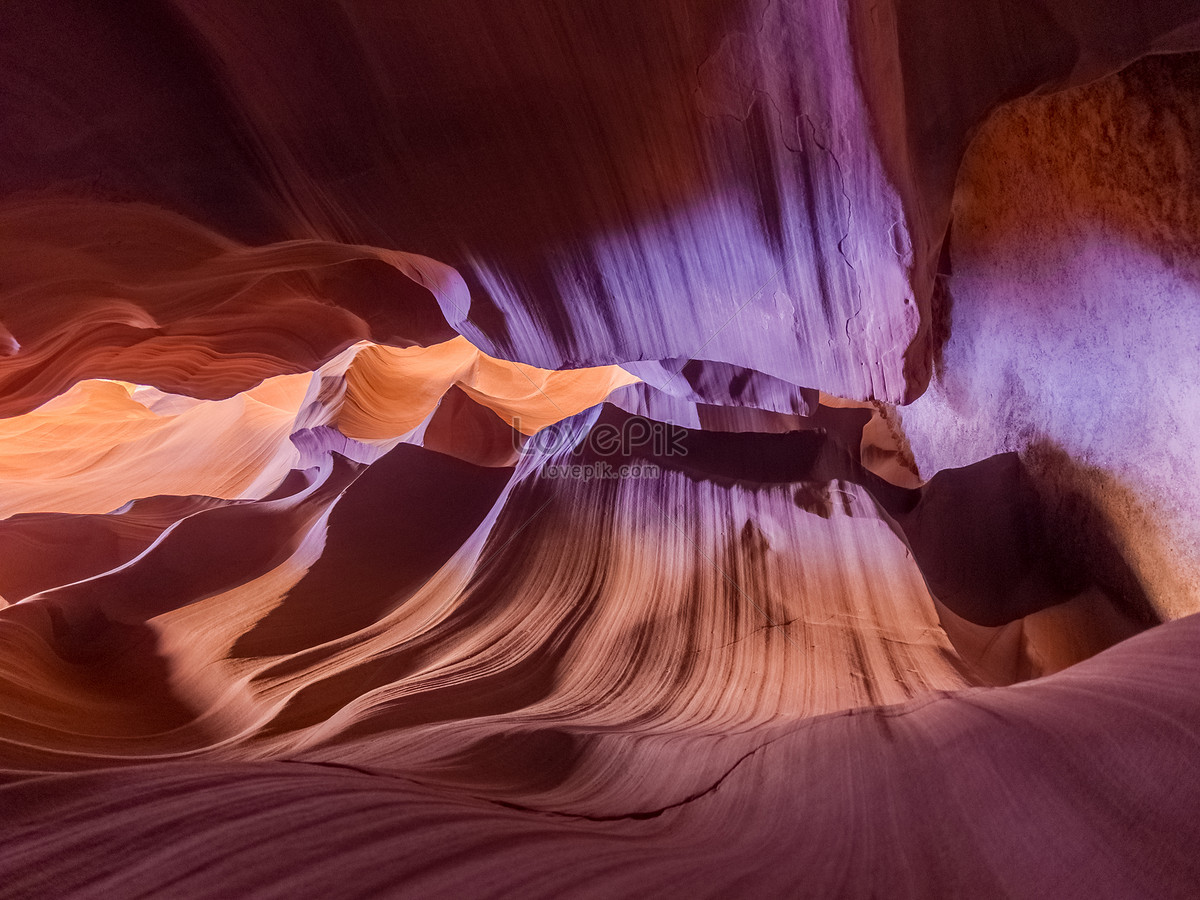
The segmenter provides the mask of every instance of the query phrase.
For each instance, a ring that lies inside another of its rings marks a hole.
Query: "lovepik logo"
[[[561,452],[573,443],[572,456],[600,460],[642,458],[682,457],[687,455],[686,439],[689,431],[682,427],[637,416],[631,416],[619,424],[603,422],[591,428],[581,441],[571,429],[548,427],[528,437],[520,437],[520,418],[514,418],[513,425],[519,452],[550,456]]]

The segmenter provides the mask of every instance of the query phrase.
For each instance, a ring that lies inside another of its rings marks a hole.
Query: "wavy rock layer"
[[[1010,2],[763,0],[333,3],[17,0],[0,14],[0,650],[0,892],[7,896],[710,895],[1184,897],[1195,893],[1200,699],[1195,380],[1200,343],[1195,294],[1198,2]]]
[[[468,790],[448,791],[421,780],[350,767],[300,764],[160,763],[140,769],[40,778],[3,789],[11,827],[29,835],[7,854],[2,867],[14,896],[106,890],[131,896],[178,892],[189,896],[386,894],[397,892],[574,895],[653,892],[671,896],[767,890],[778,893],[925,896],[956,892],[982,896],[1189,896],[1199,872],[1194,852],[1196,669],[1188,660],[1200,620],[1192,617],[1126,643],[1070,671],[1019,689],[968,692],[850,715],[826,716],[779,734],[728,765],[695,793],[666,808],[621,811],[609,818],[517,808]],[[488,747],[492,759],[539,760],[565,747],[557,738]],[[1154,749],[1152,771],[1129,753],[1129,732]],[[668,766],[691,767],[696,755],[659,759]],[[46,832],[46,810],[55,813],[53,832]],[[1121,725],[1097,730],[1098,720]]]

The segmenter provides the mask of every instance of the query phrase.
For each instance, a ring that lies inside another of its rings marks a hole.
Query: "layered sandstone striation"
[[[1200,725],[1200,496],[1196,491],[1197,280],[1200,3],[1147,0],[1138,3],[753,0],[266,3],[152,0],[122,6],[17,0],[0,16],[0,646],[0,894],[17,897],[498,895],[1187,896],[1195,887]]]

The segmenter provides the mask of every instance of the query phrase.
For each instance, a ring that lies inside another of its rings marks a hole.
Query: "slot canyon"
[[[0,898],[716,897],[1188,898],[1200,896],[1200,0],[83,0],[5,0],[0,18]]]

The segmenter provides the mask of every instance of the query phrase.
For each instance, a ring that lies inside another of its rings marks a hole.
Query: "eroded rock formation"
[[[1198,881],[1200,524],[1196,422],[1200,3],[757,0],[267,3],[154,0],[116,6],[56,0],[3,6],[0,15],[0,619],[0,893],[9,896],[749,895],[856,896],[1189,896]]]

